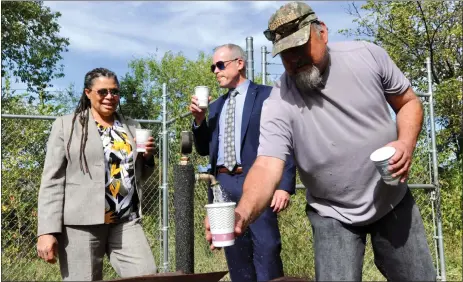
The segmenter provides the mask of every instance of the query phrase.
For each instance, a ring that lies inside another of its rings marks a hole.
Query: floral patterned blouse
[[[118,223],[132,220],[138,217],[138,198],[135,186],[136,187],[133,152],[126,132],[119,120],[115,120],[113,126],[109,127],[104,126],[95,121],[103,144],[105,162],[105,224]]]

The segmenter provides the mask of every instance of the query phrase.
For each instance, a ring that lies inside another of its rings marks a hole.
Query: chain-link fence
[[[50,265],[38,259],[36,251],[37,211],[37,200],[46,149],[46,144],[51,128],[53,118],[46,119],[42,117],[33,118],[3,118],[1,131],[2,137],[2,226],[2,281],[54,281],[61,280],[58,265]],[[144,216],[143,223],[144,229],[158,264],[163,260],[160,252],[161,232],[161,196],[160,186],[161,180],[159,151],[155,159],[156,168],[158,168],[144,184],[142,212]],[[152,129],[158,144],[160,140],[159,135],[160,126],[155,123],[144,123],[141,127]],[[104,264],[104,278],[109,279],[117,277],[106,258]]]
[[[291,197],[291,203],[288,209],[279,214],[279,223],[282,240],[282,257],[285,275],[313,279],[315,275],[314,253],[312,248],[313,236],[310,224],[305,213],[305,188],[298,184],[297,193]],[[426,231],[428,241],[436,268],[440,274],[436,226],[436,193],[432,181],[431,168],[432,170],[431,155],[429,116],[427,111],[428,105],[428,99],[422,98],[423,105],[426,110],[425,121],[414,155],[413,164],[410,174],[409,182],[412,189],[412,193],[421,212]],[[227,270],[227,265],[223,251],[217,251],[211,252],[205,240],[203,223],[205,216],[204,206],[207,202],[207,184],[196,181],[195,188],[195,272],[199,273],[204,272]],[[363,268],[363,281],[373,281],[386,280],[377,269],[374,263],[373,251],[368,237]],[[173,138],[169,152],[172,152],[169,159],[169,167],[172,167],[180,161],[179,147],[175,148],[179,143],[179,129],[190,129],[192,121],[191,117],[175,121],[184,125],[185,127],[170,128],[170,133]],[[171,243],[169,251],[170,257],[170,269],[173,270],[175,264],[174,259],[175,252],[174,247],[175,234],[173,228],[169,228]],[[196,169],[200,166],[205,167],[208,163],[208,158],[199,156],[194,151],[190,158]],[[173,212],[169,212],[171,226],[175,225]],[[173,182],[173,175],[169,173],[169,187]],[[173,199],[169,198],[169,207],[173,209]],[[223,280],[229,280],[228,274]]]
[[[2,243],[2,280],[17,281],[52,281],[61,280],[58,264],[50,265],[40,260],[36,253],[37,207],[37,199],[47,142],[53,117],[8,117],[2,114]],[[175,271],[175,230],[173,198],[173,189],[174,165],[180,161],[180,132],[191,128],[191,119],[187,114],[180,118],[171,120],[167,125],[166,137],[168,146],[167,185],[163,185],[162,139],[164,134],[160,121],[141,121],[142,127],[152,129],[159,149],[156,153],[156,171],[145,184],[143,198],[143,226],[160,271]],[[285,274],[291,276],[314,278],[314,253],[312,247],[312,233],[309,222],[304,212],[305,202],[305,189],[299,189],[291,199],[291,206],[279,215],[279,221],[283,247],[282,252]],[[439,210],[436,191],[432,184],[430,153],[430,133],[429,122],[427,119],[416,149],[409,183],[424,184],[414,187],[413,193],[422,215],[434,261],[439,273],[440,268],[436,226],[436,214]],[[194,216],[195,252],[195,273],[227,270],[224,251],[211,252],[204,236],[203,222],[205,215],[204,206],[207,202],[207,183],[195,182],[195,212]],[[375,267],[371,246],[368,242],[363,267],[363,280],[385,280]],[[196,169],[208,164],[208,158],[199,156],[194,150],[189,159]],[[104,280],[117,277],[106,258],[104,264]],[[163,220],[163,192],[168,193],[168,225]],[[166,233],[168,241],[167,247],[163,245]],[[426,106],[427,100],[423,100]]]

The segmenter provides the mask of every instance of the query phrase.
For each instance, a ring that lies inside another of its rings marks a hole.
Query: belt
[[[217,172],[220,173],[234,174],[241,174],[243,171],[241,166],[236,167],[233,171],[228,170],[226,167],[225,167],[222,166],[217,168]]]

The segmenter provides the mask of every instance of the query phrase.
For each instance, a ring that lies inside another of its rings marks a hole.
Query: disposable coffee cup
[[[209,94],[210,92],[209,87],[205,86],[196,86],[195,89],[195,96],[196,96],[198,100],[198,104],[199,108],[203,109],[207,109],[209,102]]]
[[[226,202],[224,203],[215,203],[206,205],[205,207],[207,211],[212,237],[212,244],[216,247],[225,247],[234,245],[235,238],[234,234],[235,214],[235,210],[236,202]]]
[[[370,156],[370,160],[374,163],[384,182],[389,185],[396,186],[399,184],[400,176],[392,177],[392,172],[388,171],[389,161],[395,153],[396,149],[392,147],[382,147],[373,152]]]
[[[137,127],[136,132],[136,140],[137,152],[146,152],[146,143],[148,142],[148,138],[151,136],[152,132],[151,130],[145,129],[138,129]]]

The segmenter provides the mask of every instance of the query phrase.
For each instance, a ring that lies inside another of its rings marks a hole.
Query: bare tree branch
[[[420,11],[421,16],[425,27],[425,29],[428,45],[429,50],[430,54],[431,65],[431,69],[434,81],[438,84],[440,83],[440,80],[437,75],[435,71],[434,64],[434,57],[433,46],[433,42],[430,37],[430,33],[428,28],[427,21],[422,8],[420,1],[416,1],[417,4]]]

